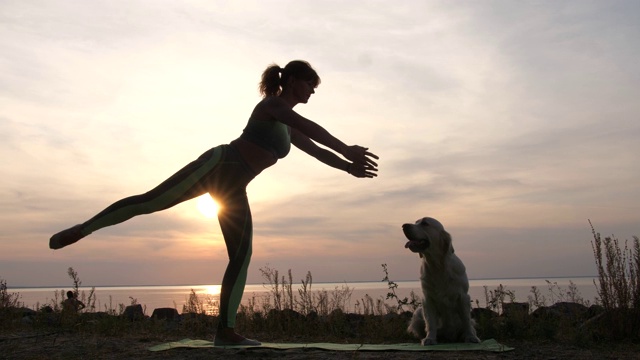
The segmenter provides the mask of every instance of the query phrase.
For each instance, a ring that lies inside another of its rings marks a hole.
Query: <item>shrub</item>
[[[8,290],[7,284],[5,280],[0,278],[0,309],[18,307],[20,304],[19,300],[21,295],[18,293],[9,293]]]
[[[592,247],[598,272],[599,281],[596,285],[602,304],[606,310],[616,309],[640,309],[640,241],[638,237],[634,235],[631,250],[628,246],[628,241],[625,241],[624,249],[621,248],[619,240],[615,236],[607,237],[602,241],[601,235],[595,231],[590,221],[589,221],[594,239],[592,242]]]
[[[410,298],[405,297],[401,299],[397,296],[396,291],[398,285],[394,281],[390,280],[388,271],[387,264],[382,264],[383,271],[385,275],[382,281],[387,282],[389,291],[386,297],[387,300],[393,299],[397,301],[397,306],[393,310],[398,313],[404,311],[404,306],[409,306],[411,311],[415,311],[421,304],[421,300],[412,290],[410,294]]]
[[[626,240],[622,249],[620,242],[615,236],[607,237],[603,240],[600,234],[595,231],[593,226],[589,220],[593,236],[592,247],[598,272],[598,284],[595,283],[601,303],[605,310],[602,316],[591,322],[591,326],[595,334],[601,338],[618,340],[623,339],[639,340],[640,335],[640,240],[635,235],[630,249]]]

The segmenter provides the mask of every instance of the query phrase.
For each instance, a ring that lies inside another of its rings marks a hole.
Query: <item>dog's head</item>
[[[429,253],[441,256],[453,252],[452,242],[450,234],[446,231],[441,223],[435,219],[428,217],[424,217],[413,224],[407,223],[402,225],[403,232],[408,240],[404,247],[415,253],[419,253],[421,257]]]

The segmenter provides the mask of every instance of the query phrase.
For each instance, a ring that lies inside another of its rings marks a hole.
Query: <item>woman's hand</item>
[[[378,156],[368,151],[368,148],[356,145],[346,147],[348,148],[343,154],[348,160],[352,161],[347,171],[354,176],[362,178],[371,178],[377,176],[377,168],[378,164],[372,159],[379,159]]]
[[[373,168],[377,168],[377,163],[372,159],[379,159],[378,156],[366,150],[369,149],[358,145],[347,146],[349,147],[341,154],[346,158],[355,164],[368,165],[372,166]]]
[[[347,168],[348,173],[356,177],[361,178],[372,178],[377,176],[377,164],[373,165],[369,164],[363,164],[349,163],[348,170]]]

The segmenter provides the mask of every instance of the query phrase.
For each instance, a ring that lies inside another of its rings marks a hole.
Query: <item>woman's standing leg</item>
[[[219,322],[215,340],[215,345],[261,345],[258,341],[247,339],[235,333],[235,322],[238,309],[242,299],[246,282],[248,269],[252,253],[252,236],[253,228],[251,212],[246,192],[246,187],[255,175],[248,167],[234,148],[229,146],[223,165],[209,180],[209,192],[221,202],[221,207],[218,218],[227,249],[229,261],[221,285]]]
[[[252,252],[252,219],[248,201],[245,194],[244,199],[235,199],[231,205],[228,201],[218,216],[221,228],[226,244],[229,262],[222,280],[220,300],[220,317],[219,328],[234,328],[237,311],[241,302],[246,282],[248,269]]]

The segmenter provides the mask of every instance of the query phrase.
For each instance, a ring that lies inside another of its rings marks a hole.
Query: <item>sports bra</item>
[[[272,153],[276,158],[280,159],[285,157],[289,153],[291,144],[290,131],[288,126],[278,121],[266,121],[249,119],[248,123],[240,137],[251,142]]]

